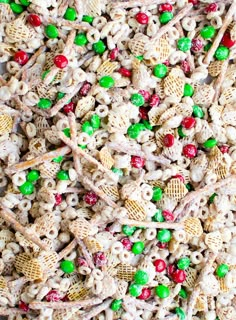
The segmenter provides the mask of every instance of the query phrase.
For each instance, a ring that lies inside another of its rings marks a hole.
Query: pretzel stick
[[[154,228],[161,229],[165,228],[166,229],[182,229],[183,227],[184,226],[180,223],[176,223],[160,222],[139,221],[124,218],[117,220],[123,225],[128,225],[140,227]]]
[[[58,132],[58,135],[61,140],[66,144],[78,155],[84,158],[88,161],[96,166],[97,166],[97,168],[108,175],[110,179],[111,179],[116,182],[117,180],[117,176],[111,171],[105,167],[97,160],[90,155],[79,147],[73,143],[73,141],[66,137],[63,132]]]
[[[70,128],[71,139],[75,146],[76,144],[77,146],[77,140],[76,123],[76,119],[74,113],[70,112],[68,116]],[[77,173],[81,175],[82,175],[82,168],[79,157],[75,152],[75,151],[72,150],[73,157],[74,161],[75,168]]]
[[[204,63],[208,66],[211,61],[213,56],[220,43],[225,32],[232,20],[232,16],[235,14],[236,10],[236,1],[234,0],[229,9],[226,15],[222,25],[215,38],[213,43],[211,47],[207,53],[203,62]]]
[[[62,1],[58,8],[58,16],[63,16],[65,14],[68,4],[68,0],[62,0]]]
[[[28,311],[24,311],[18,308],[2,307],[0,307],[0,316],[16,315],[19,315],[28,313]]]
[[[34,234],[26,228],[21,225],[14,217],[14,213],[9,209],[0,204],[0,205],[2,208],[2,210],[0,210],[0,216],[6,221],[12,225],[13,229],[20,232],[26,239],[32,242],[38,246],[43,250],[49,250],[48,246],[44,243],[41,240],[36,234]]]
[[[78,92],[82,85],[81,83],[76,83],[78,84],[74,85],[74,89],[69,93],[68,93],[61,99],[49,110],[48,115],[47,117],[51,117],[55,116],[58,112],[59,111],[63,108],[66,103],[67,105],[68,100],[69,100]]]
[[[69,34],[65,44],[64,51],[63,49],[62,55],[67,56],[69,55],[73,45],[76,33],[75,29],[74,31],[73,29]],[[49,73],[46,76],[43,81],[46,85],[49,85],[54,78],[60,70],[60,68],[59,68],[54,65],[51,69]]]
[[[33,301],[29,304],[29,308],[33,310],[40,310],[46,308],[50,308],[54,310],[72,308],[76,308],[87,307],[92,306],[98,304],[102,302],[102,300],[98,298],[92,298],[90,299],[77,301],[63,302],[55,302],[37,301]]]
[[[179,206],[176,207],[174,211],[175,216],[175,220],[182,212],[187,204],[197,198],[204,195],[211,194],[217,189],[225,186],[229,184],[235,184],[236,182],[236,175],[233,175],[220,181],[214,184],[205,186],[205,187],[196,191],[193,191],[187,194],[181,201],[179,205]]]
[[[93,318],[100,313],[109,307],[112,300],[113,299],[109,299],[107,300],[98,306],[94,307],[88,312],[81,315],[81,317],[79,317],[79,319],[84,320],[89,320]]]
[[[156,33],[151,39],[153,41],[155,41],[162,37],[165,33],[169,31],[170,29],[171,28],[185,16],[187,15],[192,8],[193,7],[192,3],[188,3],[181,11],[179,11],[177,15],[164,26],[159,29]]]
[[[186,312],[187,317],[186,320],[192,320],[193,309],[195,305],[197,298],[199,295],[201,290],[200,289],[199,283],[203,280],[203,277],[209,273],[215,260],[217,256],[215,253],[211,253],[208,259],[207,259],[205,267],[202,269],[198,278],[191,294],[189,298],[189,300],[187,308],[187,314]]]
[[[51,161],[51,160],[60,156],[63,156],[67,154],[71,151],[69,147],[67,146],[63,146],[65,147],[62,147],[44,154],[37,157],[33,159],[22,162],[19,163],[11,166],[5,169],[5,172],[8,174],[12,174],[16,172],[27,170],[27,169],[35,166],[46,161]]]
[[[79,239],[77,240],[80,247],[82,253],[88,264],[89,268],[94,269],[95,267],[95,266],[89,252],[88,251],[85,245],[83,240]]]
[[[157,5],[163,3],[163,1],[161,0],[139,0],[141,1],[133,0],[135,1],[130,0],[132,1],[120,2],[114,2],[112,5],[113,8],[129,8],[141,6],[147,6],[157,4]]]
[[[224,61],[222,67],[220,74],[219,74],[217,79],[214,85],[215,91],[214,97],[213,99],[213,103],[216,103],[218,100],[219,96],[221,92],[221,86],[222,86],[227,70],[229,61],[228,59]]]
[[[77,244],[77,240],[75,239],[73,239],[64,249],[59,252],[58,256],[58,260],[60,260],[64,258],[66,256],[75,248]]]

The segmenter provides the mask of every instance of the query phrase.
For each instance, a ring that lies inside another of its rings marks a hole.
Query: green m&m
[[[119,177],[123,176],[123,171],[121,169],[113,167],[111,170],[113,171],[111,172],[113,172],[119,176],[121,176]]]
[[[70,132],[70,128],[66,128],[62,130],[64,131],[62,132],[66,135],[65,136],[69,138],[71,136]]]
[[[93,44],[92,47],[95,52],[95,53],[99,54],[103,54],[106,50],[106,46],[104,42],[101,40],[99,40],[99,41]]]
[[[65,14],[64,15],[64,19],[71,21],[72,21],[76,20],[76,16],[77,14],[75,9],[70,7],[69,6],[66,10]]]
[[[163,222],[165,221],[164,217],[162,213],[162,209],[157,209],[157,211],[153,217],[152,216],[152,221],[159,222]]]
[[[189,266],[191,261],[190,260],[188,257],[184,257],[184,258],[179,259],[177,263],[177,265],[178,269],[182,270],[186,270]]]
[[[180,137],[182,138],[185,137],[187,136],[183,133],[183,127],[181,126],[179,126],[177,131],[178,131],[179,138]]]
[[[137,270],[134,276],[134,282],[137,284],[144,285],[148,283],[149,279],[148,273],[142,270],[138,270],[138,272]]]
[[[73,262],[69,260],[64,260],[60,263],[60,267],[61,269],[64,273],[68,273],[68,274],[73,272],[75,270],[75,266]]]
[[[108,89],[113,87],[115,83],[114,79],[110,76],[103,76],[99,81],[100,86],[104,88],[108,88]]]
[[[66,94],[62,92],[58,92],[57,94],[57,98],[58,100],[62,99],[65,95]]]
[[[187,37],[184,37],[180,38],[177,42],[177,46],[180,51],[187,52],[189,49],[190,51],[191,45],[191,39]]]
[[[138,284],[132,283],[134,284],[131,284],[129,288],[129,292],[131,296],[136,297],[140,296],[142,292],[142,286]]]
[[[0,0],[0,3],[8,3],[6,4],[10,3],[11,0]]]
[[[171,232],[167,229],[162,229],[158,231],[157,235],[157,239],[161,242],[166,243],[170,241],[172,237]]]
[[[40,99],[37,105],[40,109],[49,109],[52,105],[52,101],[48,99],[44,98],[40,98]]]
[[[94,132],[94,130],[92,126],[89,121],[85,121],[82,125],[81,128],[82,132],[84,132],[88,134],[90,136],[92,136]]]
[[[168,70],[166,65],[162,64],[158,64],[154,67],[153,72],[154,76],[156,76],[158,78],[164,78],[166,75]]]
[[[132,125],[128,128],[127,132],[128,136],[132,139],[134,139],[138,138],[139,135],[141,131],[145,129],[145,126],[142,124],[137,123]]]
[[[187,96],[192,97],[194,93],[194,91],[193,87],[189,84],[185,84],[184,87],[184,94],[183,94],[185,98]]]
[[[227,274],[229,270],[229,266],[225,264],[221,264],[217,267],[216,272],[217,276],[220,278],[224,278],[226,274]]]
[[[45,28],[45,32],[48,38],[54,39],[57,38],[59,33],[58,34],[58,30],[57,27],[51,24],[47,25]]]
[[[136,230],[136,227],[134,226],[123,225],[122,227],[122,231],[125,235],[129,236],[133,235]]]
[[[203,146],[206,148],[212,148],[216,146],[217,144],[217,140],[212,138],[213,139],[209,139],[203,143]]]
[[[36,181],[38,180],[40,176],[40,172],[37,170],[32,170],[27,174],[26,179],[27,177],[27,181],[32,182]]]
[[[184,288],[180,288],[182,289],[179,291],[179,296],[184,299],[185,299],[189,296],[188,295],[185,289]]]
[[[145,247],[144,243],[141,241],[137,241],[139,242],[135,242],[133,245],[131,251],[132,249],[132,251],[135,255],[140,254],[142,253]]]
[[[173,19],[173,13],[171,12],[166,11],[166,12],[161,13],[160,18],[159,16],[159,20],[161,24],[165,24],[169,22],[169,21]]]
[[[202,37],[202,38],[206,39],[210,39],[210,38],[214,37],[214,36],[216,32],[215,28],[212,26],[205,26],[205,27],[201,29],[200,34]]]
[[[209,203],[213,203],[214,202],[214,198],[218,195],[215,193],[214,193],[209,197]]]
[[[92,24],[92,23],[94,19],[92,16],[87,15],[83,15],[82,20],[84,22],[88,22],[86,23]]]
[[[122,304],[122,299],[117,299],[113,300],[110,307],[113,311],[117,311],[121,308]]]
[[[20,3],[24,6],[29,6],[31,2],[27,0],[20,0]]]
[[[80,33],[78,34],[77,34],[74,40],[74,44],[76,44],[78,46],[83,46],[87,44],[88,42],[87,37],[85,33]]]
[[[179,307],[176,307],[175,310],[175,312],[178,316],[179,320],[185,320],[186,319],[186,315],[183,309]]]
[[[57,173],[57,175],[56,176],[58,180],[69,180],[69,175],[67,171],[61,170]]]
[[[155,288],[155,292],[158,297],[162,299],[167,298],[170,294],[170,290],[167,286],[163,285],[159,285]]]
[[[193,116],[197,118],[203,118],[204,116],[204,112],[201,107],[200,107],[197,105],[193,105]]]
[[[153,193],[152,200],[155,201],[160,201],[162,199],[163,193],[162,189],[159,187],[153,187]]]
[[[52,161],[56,163],[60,163],[64,158],[63,156],[59,156],[57,157],[52,159]]]
[[[20,186],[19,187],[20,192],[24,195],[29,195],[33,193],[34,191],[34,185],[29,181],[27,181]]]
[[[101,123],[101,119],[97,114],[93,114],[90,119],[90,123],[93,128],[93,129],[97,130],[95,129],[99,129]]]
[[[14,2],[12,2],[11,4],[10,2],[10,7],[11,9],[14,13],[19,14],[23,12],[24,11],[24,7],[21,5]]]
[[[226,60],[228,58],[230,51],[228,48],[222,45],[218,47],[215,53],[214,57],[218,60],[223,61],[221,60]]]
[[[145,102],[143,95],[142,95],[138,93],[134,93],[133,95],[132,93],[131,100],[132,104],[138,107],[143,106]]]

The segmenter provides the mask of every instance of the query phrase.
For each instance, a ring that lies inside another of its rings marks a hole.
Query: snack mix
[[[0,260],[0,318],[15,320],[236,320],[236,0],[124,0],[0,0]]]

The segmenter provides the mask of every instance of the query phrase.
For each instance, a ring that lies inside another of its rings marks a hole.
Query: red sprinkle
[[[149,92],[145,90],[139,90],[139,92],[144,98],[146,103],[147,102],[148,102],[151,96]]]
[[[223,145],[219,148],[221,152],[221,153],[225,154],[223,153],[228,153],[229,151],[229,146]]]
[[[14,61],[20,64],[20,65],[24,65],[28,62],[29,58],[28,54],[26,52],[22,51],[19,51],[15,53],[14,57]]]
[[[68,59],[63,55],[57,55],[56,57],[55,55],[54,62],[54,63],[58,68],[63,69],[66,67],[67,67],[68,63]]]
[[[19,309],[23,310],[24,312],[28,312],[29,311],[29,307],[28,304],[24,303],[26,302],[20,301],[19,302],[19,306],[18,304]]]
[[[176,178],[180,179],[184,184],[185,180],[183,176],[179,174],[177,174],[171,178]]]
[[[123,67],[121,67],[118,71],[122,76],[127,77],[131,77],[132,76],[132,72],[129,70]]]
[[[155,107],[159,105],[160,101],[160,99],[158,95],[157,94],[153,94],[150,99],[149,104],[151,107]]]
[[[222,44],[228,48],[231,48],[236,42],[236,41],[233,41],[230,36],[230,33],[228,32],[226,32],[222,38],[221,43]]]
[[[162,272],[166,269],[166,265],[165,261],[161,259],[158,259],[153,262],[153,263],[155,267],[157,273],[158,272]]]
[[[195,145],[191,144],[188,144],[183,147],[183,152],[184,156],[186,156],[188,158],[194,158],[197,154],[197,149]]]
[[[198,38],[194,38],[193,40],[192,38],[192,43],[191,50],[195,52],[198,52],[203,48],[203,44],[202,40]]]
[[[126,250],[130,251],[132,247],[133,244],[130,240],[130,239],[126,237],[127,238],[123,238],[121,241],[122,244]]]
[[[207,5],[204,11],[206,12],[204,13],[216,12],[218,9],[218,4],[216,3],[209,3],[211,4]]]
[[[159,7],[159,11],[160,13],[165,12],[171,12],[173,11],[173,7],[172,5],[168,3],[163,3],[165,4],[161,4]]]
[[[166,134],[163,139],[163,143],[165,147],[172,147],[174,144],[174,135],[170,134]]]
[[[84,200],[87,204],[92,205],[92,206],[96,204],[98,200],[98,196],[92,191],[87,192],[84,196]]]
[[[62,201],[62,195],[57,193],[57,194],[54,195],[56,203],[55,201],[55,204],[56,206],[60,205]]]
[[[85,81],[85,83],[84,83],[79,91],[79,94],[82,96],[87,96],[89,91],[91,88],[91,84],[89,82]]]
[[[143,25],[148,24],[149,19],[147,15],[148,14],[142,13],[144,12],[141,12],[137,13],[135,17],[138,23],[142,24]]]
[[[143,287],[142,292],[140,296],[138,296],[138,299],[145,300],[147,300],[151,295],[151,290],[148,288],[144,288]]]
[[[112,61],[116,60],[117,56],[118,58],[119,49],[117,48],[113,48],[115,49],[112,49],[109,55],[109,57]]]
[[[42,22],[41,21],[40,17],[38,15],[34,14],[30,14],[27,19],[30,24],[34,27],[36,27],[40,26]]]
[[[88,264],[84,257],[78,257],[77,261],[77,265],[80,266],[86,266],[87,268]]]
[[[70,112],[74,112],[75,108],[75,103],[71,102],[67,104],[63,107],[63,111],[67,114]]]
[[[94,262],[96,266],[97,267],[101,267],[105,265],[106,265],[107,261],[107,259],[104,253],[105,252],[98,252],[93,255]]]
[[[186,277],[186,272],[184,270],[180,270],[178,269],[172,273],[171,276],[174,282],[179,283],[183,283],[185,281]]]
[[[139,114],[140,118],[144,120],[148,120],[148,113],[150,109],[146,107],[140,107],[139,110]]]
[[[45,298],[46,298],[46,301],[49,302],[59,302],[61,300],[60,293],[56,290],[53,290],[49,291]]]
[[[135,168],[143,168],[145,164],[146,160],[145,162],[145,159],[138,156],[132,156],[131,159],[131,166]]]
[[[166,221],[174,221],[174,217],[173,213],[168,210],[163,210],[162,213]]]
[[[181,68],[184,72],[185,73],[189,73],[190,71],[190,66],[188,61],[187,60],[183,60],[181,63]]]
[[[187,117],[183,119],[181,123],[181,124],[185,129],[189,129],[193,128],[196,124],[196,121],[194,117]]]

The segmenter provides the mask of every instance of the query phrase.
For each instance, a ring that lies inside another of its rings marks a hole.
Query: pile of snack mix
[[[14,0],[0,0],[0,147],[0,315],[10,320],[38,319],[45,320],[236,320],[236,0],[171,0],[167,2],[160,0]]]

